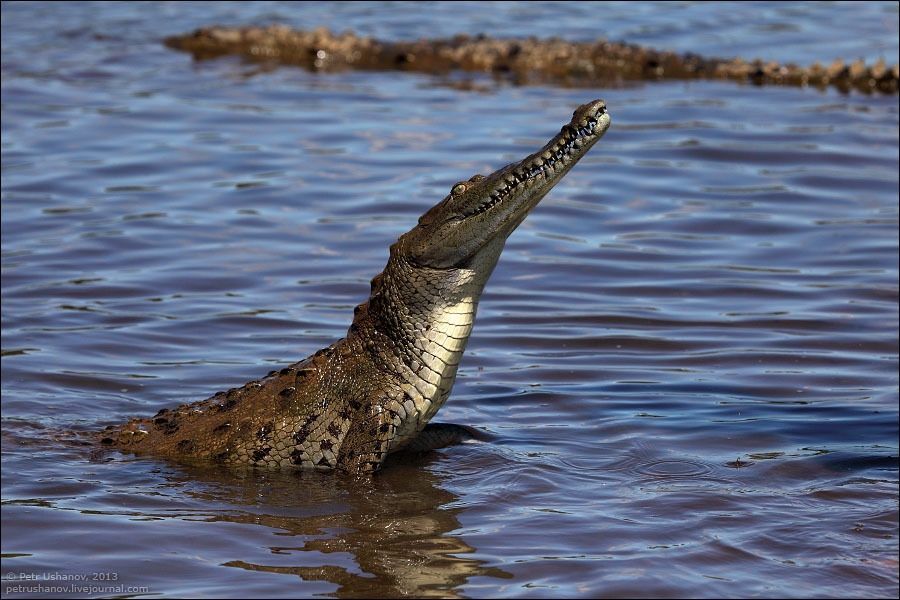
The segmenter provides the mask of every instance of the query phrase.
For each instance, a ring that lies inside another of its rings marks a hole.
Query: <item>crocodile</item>
[[[896,94],[900,88],[900,67],[896,62],[888,64],[883,58],[868,64],[861,59],[854,62],[835,60],[829,64],[815,63],[806,67],[767,59],[722,58],[660,50],[650,47],[601,39],[575,42],[557,38],[499,38],[488,35],[457,35],[451,38],[424,38],[413,41],[375,39],[348,31],[338,34],[323,28],[299,31],[280,24],[266,27],[205,27],[186,34],[167,37],[164,42],[170,48],[190,53],[196,61],[231,55],[256,63],[300,66],[314,72],[330,72],[348,69],[415,72],[442,75],[454,71],[492,74],[494,78],[519,85],[556,83],[571,87],[607,87],[631,81],[696,80],[727,80],[758,85],[781,85],[824,88],[832,86],[845,93],[853,89],[866,93]],[[446,83],[466,89],[482,84],[453,78]]]
[[[595,100],[576,108],[570,122],[540,150],[487,176],[479,174],[453,185],[448,195],[419,218],[417,225],[393,243],[385,269],[372,280],[369,299],[356,307],[346,337],[304,359],[237,388],[219,392],[206,400],[160,411],[152,418],[137,418],[98,432],[99,443],[122,451],[188,463],[205,462],[254,467],[313,469],[363,475],[378,471],[388,454],[402,449],[422,451],[469,439],[476,433],[469,427],[429,422],[449,397],[473,325],[479,299],[510,235],[542,199],[609,129],[610,118],[603,100]]]

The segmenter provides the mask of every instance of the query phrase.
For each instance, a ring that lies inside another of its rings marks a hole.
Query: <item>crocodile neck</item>
[[[404,421],[398,430],[392,449],[401,447],[423,428],[445,402],[454,384],[458,367],[473,327],[479,300],[485,285],[496,263],[479,265],[478,269],[466,267],[436,269],[410,263],[395,243],[384,271],[372,280],[371,294],[367,302],[357,307],[349,334],[363,340],[373,364],[408,390],[417,410],[413,414],[414,418]]]

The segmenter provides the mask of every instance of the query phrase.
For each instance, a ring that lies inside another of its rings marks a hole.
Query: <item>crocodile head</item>
[[[520,161],[506,166],[487,176],[479,175],[453,185],[450,194],[420,218],[417,226],[398,240],[397,249],[411,264],[438,269],[467,268],[490,273],[497,261],[507,238],[546,194],[588,151],[603,135],[611,123],[603,100],[595,100],[579,107],[568,124],[540,150]]]

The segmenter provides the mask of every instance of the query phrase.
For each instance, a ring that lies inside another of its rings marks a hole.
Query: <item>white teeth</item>
[[[515,189],[522,185],[528,185],[539,177],[546,181],[556,173],[556,164],[563,159],[569,159],[574,150],[582,148],[587,142],[581,130],[576,130],[574,126],[570,126],[573,136],[558,143],[553,147],[545,150],[533,158],[532,162],[527,166],[518,167],[517,171],[508,173],[497,183],[498,187],[490,192],[489,196],[478,206],[464,213],[462,217],[468,217],[488,211],[503,200]]]
[[[484,200],[479,206],[464,216],[469,216],[487,211],[505,199],[514,188],[540,177],[546,180],[553,176],[556,170],[556,164],[565,159],[570,159],[573,152],[584,147],[587,143],[589,136],[593,135],[597,120],[589,119],[577,128],[573,125],[565,126],[562,130],[564,134],[554,147],[542,151],[528,166],[520,167],[518,171],[506,174],[498,183],[499,187],[490,193],[489,198]]]

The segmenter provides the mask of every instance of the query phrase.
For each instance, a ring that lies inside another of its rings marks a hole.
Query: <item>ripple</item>
[[[712,471],[711,467],[701,462],[682,460],[659,460],[641,466],[635,469],[637,473],[648,476],[654,479],[666,480],[667,479],[692,479],[706,475]]]

